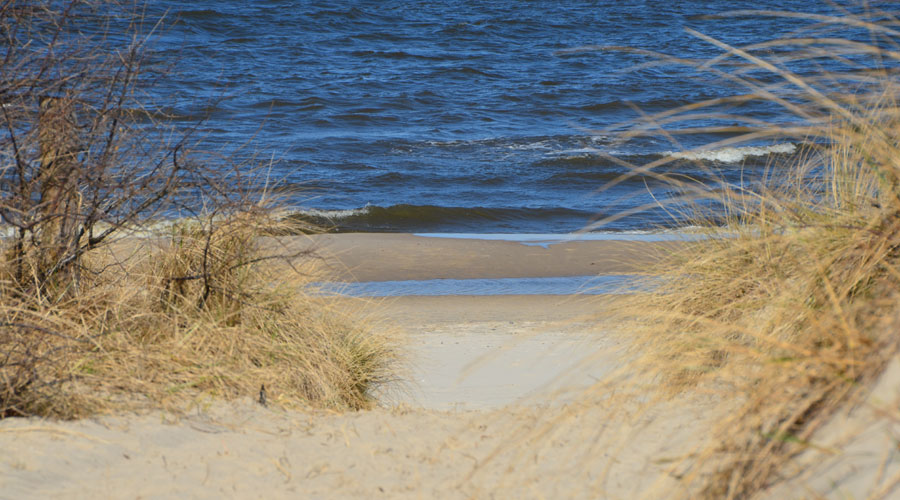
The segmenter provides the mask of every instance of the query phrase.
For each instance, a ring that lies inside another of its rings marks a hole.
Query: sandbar
[[[348,233],[298,237],[292,244],[298,248],[309,247],[317,249],[336,281],[367,281],[536,277],[579,276],[606,274],[629,274],[646,272],[648,266],[683,243],[668,241],[654,242],[609,240],[599,241],[567,241],[545,246],[529,245],[514,241],[439,238],[397,233]]]

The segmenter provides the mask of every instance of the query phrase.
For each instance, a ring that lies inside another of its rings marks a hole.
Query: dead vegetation
[[[643,118],[625,135],[662,134],[677,144],[677,131],[699,117],[727,119],[745,129],[745,135],[709,145],[710,149],[765,139],[803,143],[803,153],[773,165],[764,179],[701,185],[653,173],[672,158],[633,168],[636,173],[653,175],[685,193],[674,205],[708,233],[710,239],[690,245],[659,270],[656,293],[644,294],[618,312],[634,345],[641,391],[651,379],[664,397],[679,397],[687,391],[707,393],[737,406],[712,429],[711,444],[675,465],[685,486],[683,496],[710,498],[746,498],[777,481],[790,458],[814,445],[813,434],[837,408],[868,386],[900,347],[900,91],[896,81],[900,24],[890,13],[855,5],[842,16],[826,18],[779,12],[734,12],[720,16],[792,17],[798,24],[795,32],[784,38],[747,47],[732,47],[694,31],[695,36],[722,49],[721,57],[699,62],[663,57],[657,64],[686,64],[694,70],[707,71],[739,90],[734,100],[718,99]],[[756,100],[777,104],[799,118],[793,124],[762,124],[751,116],[742,116],[738,104]],[[701,132],[723,131],[721,127],[708,127]],[[698,163],[712,177],[717,172]],[[827,59],[827,72],[818,62]]]
[[[190,141],[191,132],[148,121],[147,85],[163,68],[148,55],[147,44],[159,23],[142,19],[139,5],[109,1],[25,2],[0,2],[0,33],[7,47],[0,68],[0,224],[3,230],[0,287],[0,416],[39,415],[69,418],[109,409],[156,406],[178,407],[206,396],[229,398],[248,396],[277,404],[341,409],[366,407],[372,403],[371,389],[392,377],[395,349],[391,339],[304,292],[316,274],[308,249],[290,250],[277,239],[292,231],[265,204],[246,195],[253,185],[252,171],[245,166],[229,168],[227,162],[206,162]],[[178,221],[159,223],[178,214]]]

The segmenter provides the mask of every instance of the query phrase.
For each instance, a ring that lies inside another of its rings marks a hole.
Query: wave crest
[[[487,225],[491,227],[515,226],[517,221],[535,220],[544,225],[563,220],[582,220],[582,225],[587,223],[593,214],[592,212],[563,208],[551,208],[537,209],[517,207],[457,207],[401,204],[384,207],[369,204],[361,208],[340,210],[305,209],[293,211],[287,218],[341,231],[362,231],[415,232],[430,231],[437,227],[466,232],[479,232]]]
[[[752,156],[766,156],[772,154],[793,154],[797,149],[797,145],[792,143],[785,143],[768,146],[728,147],[719,149],[707,150],[698,150],[679,152],[675,152],[669,151],[662,154],[675,159],[715,161],[727,163],[737,163],[746,158]]]

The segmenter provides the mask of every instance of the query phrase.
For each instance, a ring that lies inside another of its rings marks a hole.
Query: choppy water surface
[[[652,179],[638,176],[598,195],[592,192],[627,171],[609,156],[638,165],[720,137],[691,137],[681,146],[656,137],[620,144],[601,131],[637,116],[634,106],[650,113],[731,92],[681,68],[659,66],[623,71],[649,59],[641,54],[581,49],[597,45],[631,46],[689,57],[710,57],[718,51],[683,31],[688,26],[737,46],[766,39],[795,27],[797,20],[746,18],[703,20],[697,15],[739,8],[772,9],[833,13],[834,9],[819,2],[793,0],[741,2],[726,1],[540,2],[486,1],[372,1],[203,0],[152,2],[150,16],[166,14],[174,23],[154,45],[161,59],[175,62],[176,74],[160,83],[155,92],[175,121],[200,120],[206,147],[245,157],[255,151],[275,160],[270,174],[289,203],[352,230],[457,232],[567,232],[581,228],[593,218],[648,204],[669,194]],[[707,177],[692,160],[699,160],[727,179],[756,174],[775,156],[793,154],[794,144],[762,145],[755,148],[709,152],[674,163],[667,170],[702,179]],[[606,230],[642,229],[673,224],[663,210],[653,209],[613,222]],[[788,119],[774,106],[758,104],[752,111],[758,119],[777,121]]]

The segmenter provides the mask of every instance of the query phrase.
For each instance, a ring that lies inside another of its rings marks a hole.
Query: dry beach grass
[[[79,293],[53,300],[25,297],[16,298],[8,289],[1,311],[3,318],[3,389],[0,406],[4,415],[42,415],[68,418],[135,407],[168,407],[176,410],[208,397],[232,398],[254,396],[265,386],[269,404],[334,408],[364,408],[372,405],[371,389],[393,379],[398,353],[397,339],[386,328],[375,329],[346,307],[337,311],[326,299],[306,293],[307,284],[316,277],[314,259],[284,261],[290,256],[260,250],[260,232],[265,220],[261,214],[245,215],[231,219],[192,226],[175,226],[170,237],[132,242],[127,252],[95,252],[86,266]]]
[[[891,14],[861,5],[841,17],[805,16],[797,13],[746,11],[722,14],[727,16],[788,17],[798,20],[796,31],[785,38],[748,47],[732,47],[694,31],[693,35],[722,49],[722,56],[705,61],[663,58],[663,64],[679,63],[710,73],[742,90],[732,101],[718,99],[647,117],[625,135],[652,133],[668,136],[677,144],[675,130],[699,116],[725,118],[741,124],[747,134],[708,146],[712,149],[754,140],[794,138],[805,143],[802,153],[772,165],[763,182],[696,184],[651,173],[673,158],[633,169],[656,176],[685,193],[678,208],[709,233],[710,239],[686,246],[658,269],[657,291],[634,298],[633,304],[618,311],[625,335],[634,340],[633,384],[644,394],[651,379],[663,398],[678,398],[687,393],[708,393],[736,406],[723,413],[711,431],[709,442],[678,461],[684,496],[710,498],[747,498],[780,480],[791,458],[816,447],[815,434],[835,412],[868,390],[900,346],[900,162],[900,108],[896,74],[898,22]],[[749,99],[765,100],[794,113],[803,125],[760,124],[755,118],[721,112]],[[828,71],[793,70],[800,61],[815,66],[824,57],[831,65]],[[892,490],[880,482],[859,493],[882,498]],[[855,30],[853,39],[834,37],[834,31]],[[715,177],[715,172],[698,163],[698,168]]]

